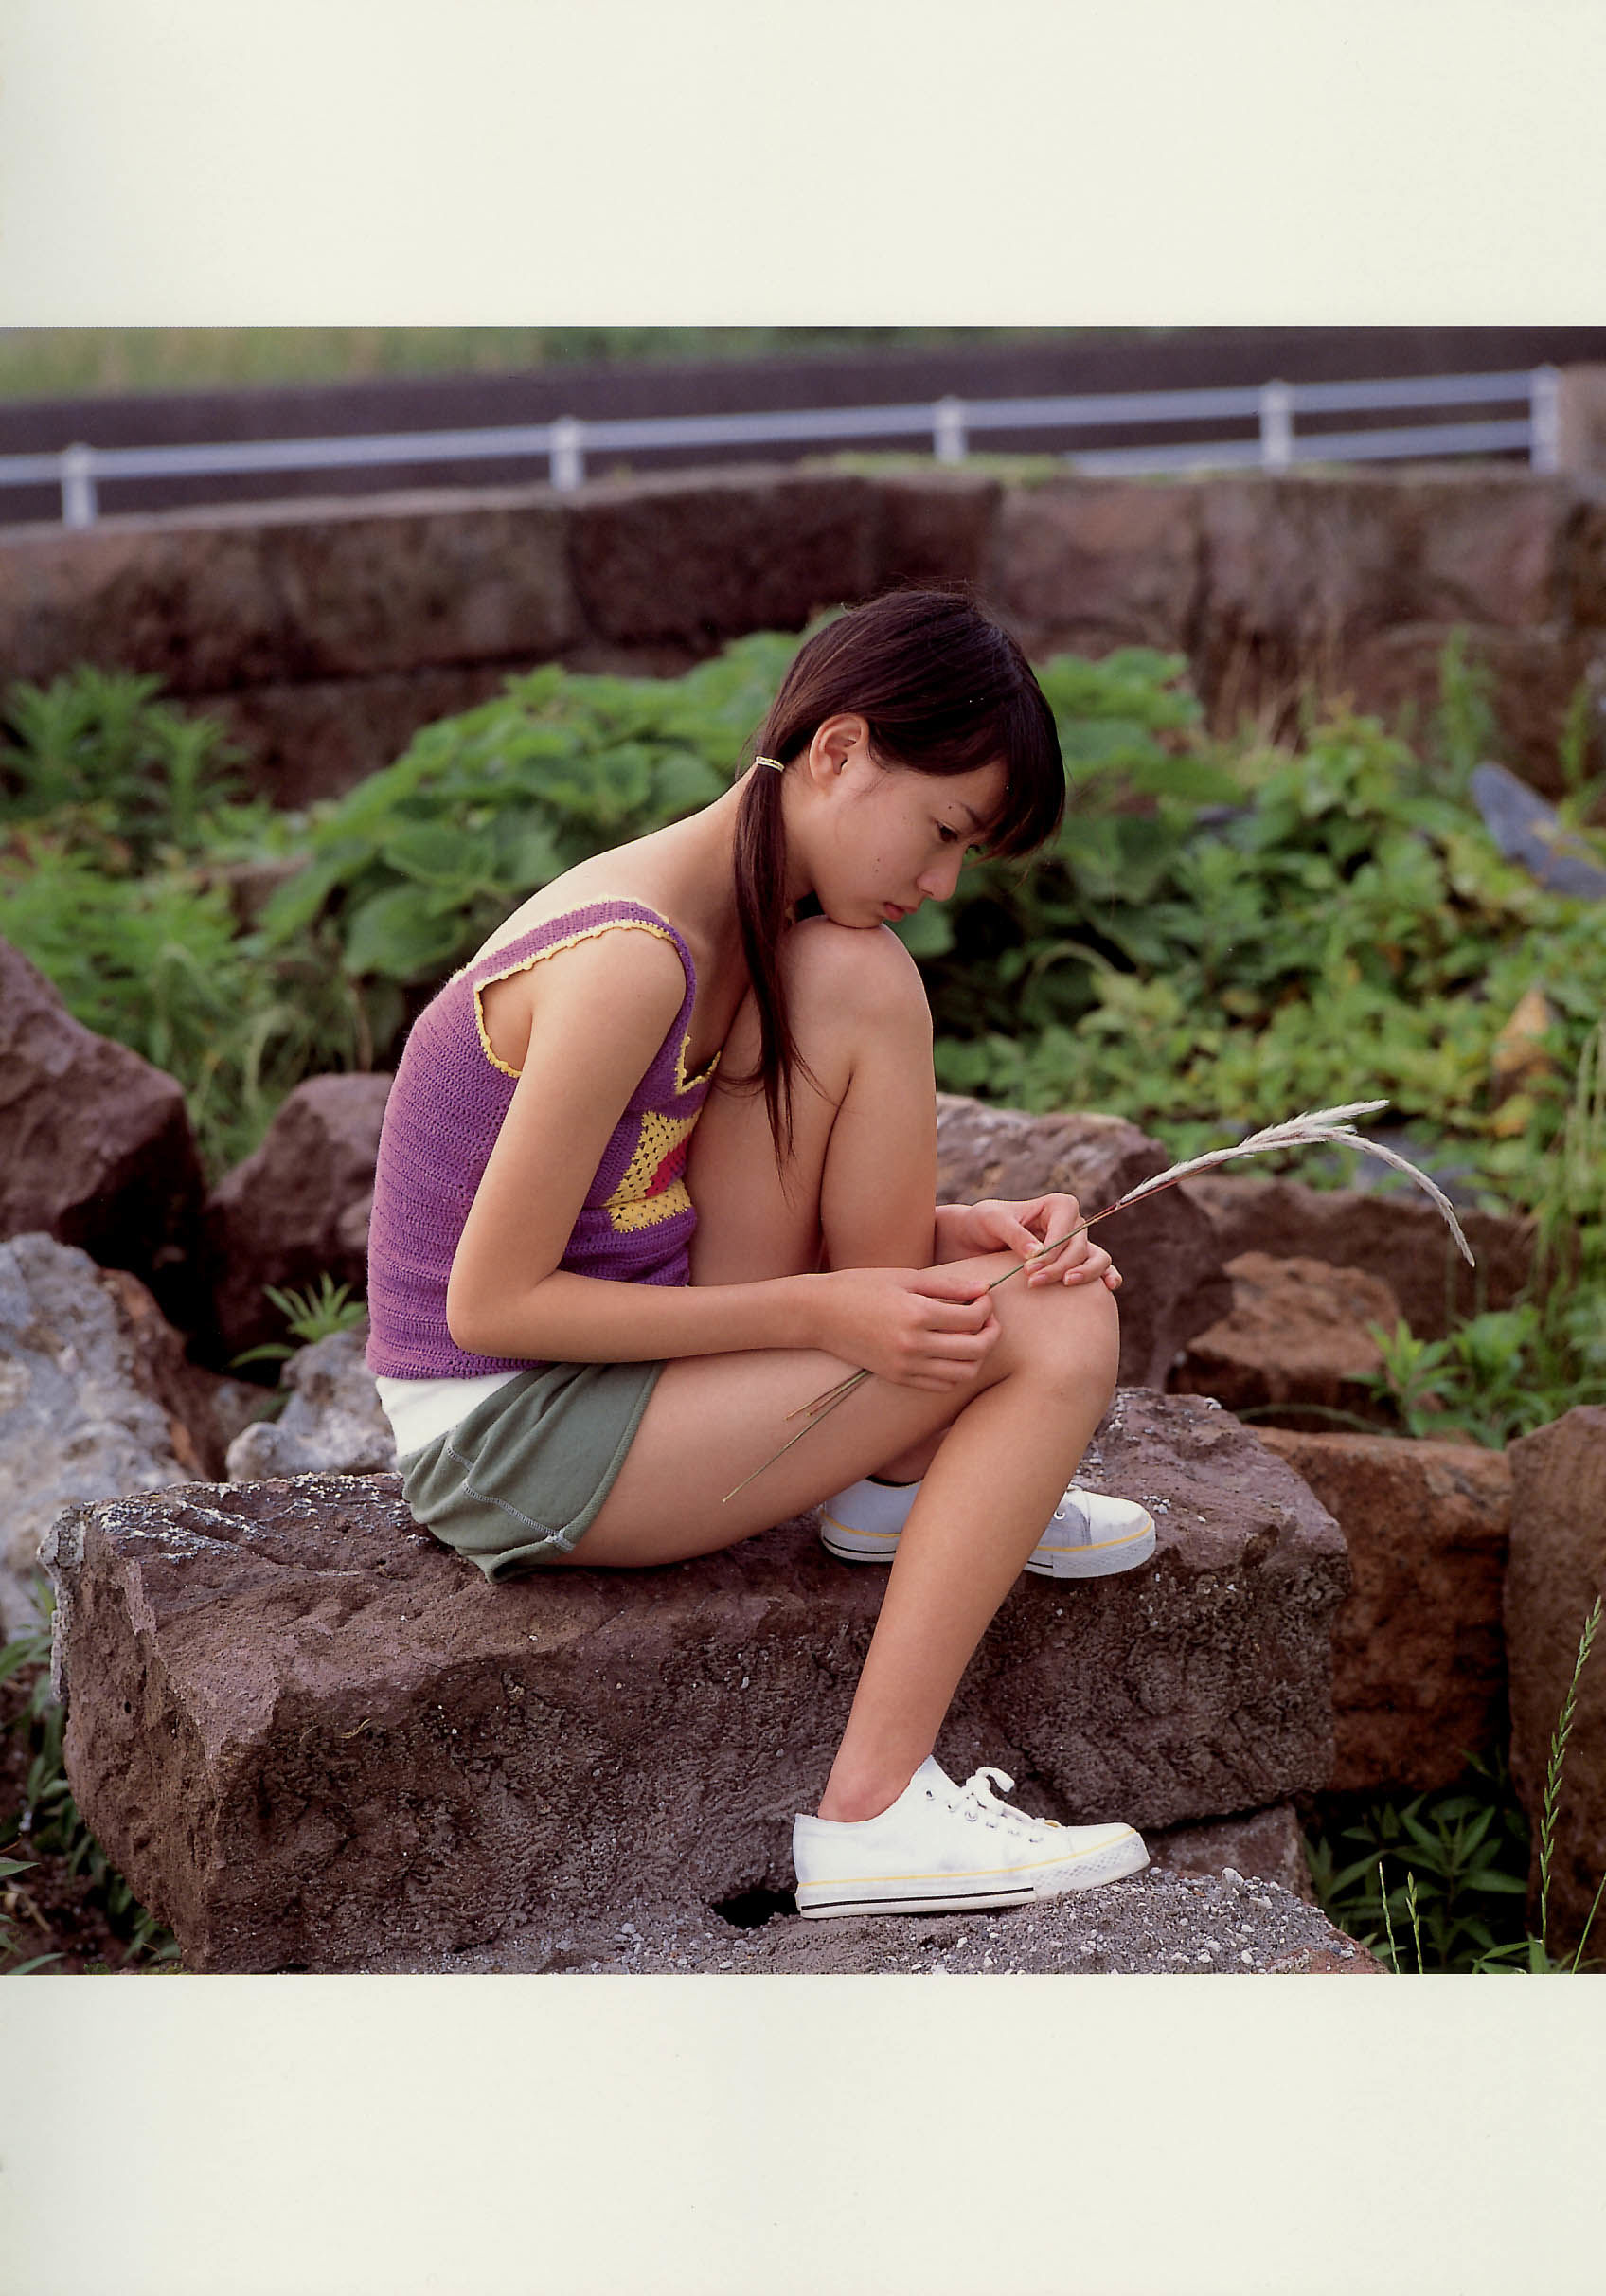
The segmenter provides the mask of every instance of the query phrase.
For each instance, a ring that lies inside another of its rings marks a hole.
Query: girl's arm
[[[979,1360],[997,1330],[974,1280],[935,1271],[858,1269],[718,1286],[657,1286],[579,1276],[558,1266],[609,1138],[680,1008],[686,983],[674,948],[645,934],[609,931],[516,976],[529,1003],[529,1032],[519,1081],[462,1232],[448,1285],[447,1322],[454,1343],[472,1354],[555,1361],[636,1361],[769,1348],[817,1348],[906,1384],[946,1387]]]

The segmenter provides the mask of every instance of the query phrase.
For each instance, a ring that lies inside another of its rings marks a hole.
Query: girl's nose
[[[962,849],[952,856],[935,864],[917,879],[918,888],[927,898],[944,901],[952,897],[956,888],[963,859]]]

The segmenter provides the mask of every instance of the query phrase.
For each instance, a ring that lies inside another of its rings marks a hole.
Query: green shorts
[[[664,1363],[652,1362],[535,1366],[506,1383],[448,1431],[399,1462],[404,1497],[417,1521],[442,1542],[472,1561],[494,1583],[570,1556],[600,1509],[621,1467]]]

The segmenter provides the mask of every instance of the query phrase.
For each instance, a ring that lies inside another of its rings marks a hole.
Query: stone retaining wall
[[[45,526],[0,529],[0,679],[48,680],[81,660],[161,674],[172,694],[221,716],[250,750],[259,785],[287,805],[333,793],[391,761],[418,726],[495,692],[504,675],[542,661],[670,674],[751,628],[801,628],[815,611],[910,580],[970,580],[1034,655],[1141,643],[1185,652],[1216,719],[1287,711],[1301,681],[1313,681],[1386,713],[1433,708],[1441,647],[1459,624],[1493,670],[1509,754],[1537,787],[1557,789],[1556,739],[1565,707],[1580,677],[1606,692],[1606,496],[1597,483],[1491,465],[1232,475],[1196,479],[1006,481],[981,472],[854,471],[821,464],[600,481],[562,495],[543,485],[108,518],[85,533]]]

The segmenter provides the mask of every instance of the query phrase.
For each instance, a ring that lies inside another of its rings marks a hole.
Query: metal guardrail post
[[[98,515],[98,496],[94,474],[95,451],[85,444],[75,443],[62,450],[60,457],[62,525],[71,529],[87,529],[96,523]]]
[[[549,471],[551,484],[558,491],[572,491],[582,483],[585,475],[581,423],[576,419],[564,417],[554,421],[550,427]]]
[[[957,398],[950,396],[936,402],[933,410],[934,454],[936,461],[945,464],[958,464],[966,460],[968,442],[963,402]]]
[[[1268,469],[1287,469],[1294,461],[1293,428],[1294,394],[1291,385],[1275,379],[1262,386],[1259,396],[1260,459],[1262,467]]]
[[[1561,469],[1561,373],[1554,366],[1543,366],[1532,370],[1529,394],[1530,466],[1535,473],[1555,474]]]

